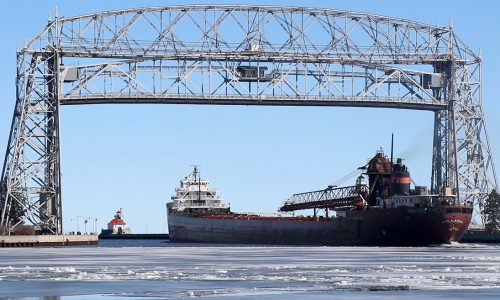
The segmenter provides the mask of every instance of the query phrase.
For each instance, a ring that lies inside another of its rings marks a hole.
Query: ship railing
[[[182,206],[180,205],[187,206],[185,205],[194,206],[227,206],[227,204],[223,203],[222,203],[219,201],[202,201],[192,200],[194,201],[188,200],[190,201],[182,201],[174,202],[173,207],[178,206]]]
[[[193,204],[200,203],[216,203],[223,202],[223,199],[221,198],[212,198],[209,200],[198,200],[198,198],[190,198],[192,197],[186,198],[176,198],[178,197],[171,199],[176,202],[193,203]]]
[[[213,203],[209,201],[205,201],[205,203],[195,203],[191,201],[184,201],[181,203],[173,203],[172,208],[172,209],[176,209],[178,210],[188,208],[228,208],[228,205],[224,203],[217,203],[218,201],[214,203]]]
[[[238,212],[238,215],[258,216],[269,217],[290,217],[295,215],[291,212]]]
[[[205,198],[200,200],[199,197],[195,196],[185,196],[183,197],[174,197],[173,200],[176,201],[188,202],[189,201],[194,201],[198,202],[202,201],[211,202],[219,202],[223,201],[223,199],[218,197],[210,198]]]
[[[195,208],[213,209],[216,208],[225,209],[229,207],[227,206],[195,206],[185,205],[187,206],[182,206],[172,207],[173,210],[181,211],[186,209]]]
[[[401,196],[394,196],[390,198],[378,200],[378,205],[382,207],[392,208],[394,207],[407,206],[414,207],[418,206],[423,207],[429,207],[450,206],[461,205],[457,197],[453,195],[403,195]]]
[[[176,189],[176,193],[181,195],[194,194],[192,193],[197,194],[200,192],[203,194],[204,193],[208,193],[211,195],[217,195],[218,191],[216,190],[211,189],[207,188],[203,188],[199,189],[197,187],[195,188],[178,188]]]
[[[454,195],[442,196],[444,195],[429,195],[428,205],[431,206],[453,205],[460,205],[459,199]],[[427,198],[423,198],[425,202],[426,199]],[[423,196],[421,197],[426,197],[427,196]]]
[[[202,199],[200,200],[196,198],[184,198],[178,200],[179,203],[183,203],[198,204],[204,203],[209,204],[213,204],[213,205],[221,203],[221,199]]]
[[[456,196],[452,195],[448,196],[438,195],[415,195],[411,196],[401,196],[401,198],[413,198],[418,199],[420,203],[429,206],[453,205],[459,205],[458,200]]]

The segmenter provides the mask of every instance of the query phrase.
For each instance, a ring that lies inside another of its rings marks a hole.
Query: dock
[[[0,247],[39,247],[62,246],[70,246],[93,245],[98,245],[98,235],[13,235],[7,236],[3,235],[5,236],[0,236]]]
[[[496,243],[500,244],[500,232],[489,232],[482,230],[480,230],[470,229],[466,231],[464,235],[460,241],[462,243],[483,243],[492,244]]]

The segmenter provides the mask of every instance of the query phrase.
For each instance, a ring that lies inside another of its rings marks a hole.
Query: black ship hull
[[[387,209],[375,208],[350,212],[344,217],[327,218],[269,217],[264,217],[252,215],[230,214],[224,215],[180,214],[172,213],[168,214],[168,222],[170,238],[172,242],[243,244],[305,245],[354,246],[420,246],[441,244],[459,241],[471,221],[471,209],[460,206],[448,206],[450,207],[422,208],[402,207]]]

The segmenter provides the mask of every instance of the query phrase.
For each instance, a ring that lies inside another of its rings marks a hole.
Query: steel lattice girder
[[[37,225],[46,233],[60,233],[62,229],[62,222],[60,188],[60,170],[58,120],[58,102],[56,98],[57,76],[54,72],[54,63],[57,59],[57,53],[47,54],[24,55],[18,56],[18,73],[17,92],[18,98],[14,112],[12,128],[3,169],[1,199],[2,210],[0,228],[12,228],[26,220]]]
[[[449,28],[435,26],[409,20],[340,10],[292,7],[228,5],[194,5],[187,6],[150,7],[104,12],[75,17],[51,20],[42,32],[18,52],[17,102],[3,170],[0,196],[1,222],[2,228],[11,227],[26,219],[48,231],[58,233],[62,232],[60,184],[59,131],[58,119],[59,105],[110,103],[160,103],[385,107],[436,111],[432,184],[435,190],[444,185],[455,187],[463,201],[471,201],[480,208],[488,192],[498,186],[482,109],[481,88],[481,59]]]
[[[295,194],[284,202],[279,211],[291,211],[315,208],[336,208],[347,207],[351,208],[357,200],[364,201],[363,195],[368,195],[369,189],[365,184],[360,186],[336,187],[328,187],[327,189],[303,193]]]

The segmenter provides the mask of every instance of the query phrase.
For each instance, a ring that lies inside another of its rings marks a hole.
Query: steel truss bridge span
[[[6,233],[25,221],[34,224],[47,233],[62,233],[59,115],[60,105],[110,103],[155,103],[383,107],[434,111],[435,117],[432,180],[433,190],[443,186],[454,187],[462,200],[474,202],[480,213],[487,194],[497,183],[483,112],[481,89],[481,59],[455,33],[452,26],[440,27],[403,19],[341,10],[294,7],[222,5],[194,5],[185,6],[147,7],[98,13],[68,18],[54,17],[36,37],[17,52],[17,97],[0,185],[0,228]]]

